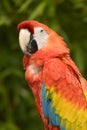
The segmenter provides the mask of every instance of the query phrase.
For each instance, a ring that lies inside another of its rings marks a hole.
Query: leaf
[[[0,122],[0,130],[19,130],[19,129],[14,123],[10,122],[8,122],[4,123]]]
[[[9,19],[9,18],[6,14],[2,13],[4,14],[1,14],[0,19],[0,26],[5,25],[10,25],[11,21],[11,19]]]
[[[39,4],[32,13],[29,17],[28,19],[34,19],[38,16],[42,14],[46,6],[46,4],[47,3],[43,2]]]
[[[20,13],[26,10],[32,1],[33,0],[27,0],[26,2],[22,4],[18,11]]]

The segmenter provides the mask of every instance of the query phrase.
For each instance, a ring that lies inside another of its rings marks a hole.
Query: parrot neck
[[[66,44],[63,40],[62,37],[61,37],[54,32],[52,31],[49,37],[45,46],[36,52],[32,55],[31,56],[27,55],[25,55],[23,61],[24,69],[26,69],[26,67],[30,64],[37,64],[38,66],[42,66],[45,64],[43,63],[49,60],[47,59],[56,58],[60,57],[58,58],[67,57],[65,56],[69,55],[69,49],[68,49]]]
[[[54,58],[58,58],[62,59],[62,58],[67,56],[69,54],[65,53],[59,53],[58,55],[58,51],[55,50],[53,51],[50,50],[46,51],[43,50],[42,52],[42,50],[38,52],[30,58],[30,64],[34,64],[33,63],[37,65],[38,66],[43,66],[45,62],[47,62],[49,59]]]

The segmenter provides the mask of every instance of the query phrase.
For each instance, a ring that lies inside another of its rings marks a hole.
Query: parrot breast
[[[55,32],[45,25],[36,21],[30,20],[32,21],[25,21],[19,24],[18,27],[19,33],[21,29],[29,30],[25,33],[27,34],[24,38],[24,35],[22,35],[23,41],[23,43],[20,37],[21,44],[22,42],[22,50],[24,49],[26,41],[25,38],[28,42],[28,37],[26,39],[26,36],[30,37],[29,41],[31,41],[32,47],[35,48],[29,56],[26,52],[23,59],[23,65],[25,70],[25,78],[28,82],[29,86],[33,93],[35,100],[37,110],[43,121],[44,122],[45,130],[87,130],[87,82],[82,76],[79,70],[70,57],[69,52],[69,48],[68,50],[66,43],[62,40],[64,39],[55,33]],[[39,29],[41,29],[45,30],[46,35],[42,35],[41,31],[39,34]],[[31,39],[30,35],[33,35],[34,41],[30,40]],[[29,45],[28,52],[31,47]],[[22,31],[22,34],[24,34],[24,31]],[[39,39],[39,36],[43,36],[41,37]],[[31,32],[28,34],[27,32]],[[38,44],[39,42],[39,46],[37,46]]]

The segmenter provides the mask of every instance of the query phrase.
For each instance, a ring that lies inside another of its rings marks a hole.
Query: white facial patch
[[[36,40],[38,45],[38,49],[41,49],[46,43],[48,37],[48,33],[41,27],[35,27],[34,30],[34,35],[33,36],[35,40]]]
[[[22,50],[24,53],[26,51],[26,47],[28,43],[30,40],[30,35],[31,33],[27,30],[29,29],[21,29],[19,33],[19,43]]]

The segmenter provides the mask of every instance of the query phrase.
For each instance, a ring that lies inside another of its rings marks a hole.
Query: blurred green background
[[[71,51],[71,56],[79,68],[84,77],[87,78],[87,0],[3,0],[1,1],[0,2],[0,130],[43,130],[43,124],[36,111],[32,94],[28,87],[27,83],[24,78],[24,71],[22,65],[22,60],[23,54],[20,49],[18,39],[17,24],[22,21],[28,19],[34,19],[46,24],[49,26],[62,36],[63,36],[69,47]]]

